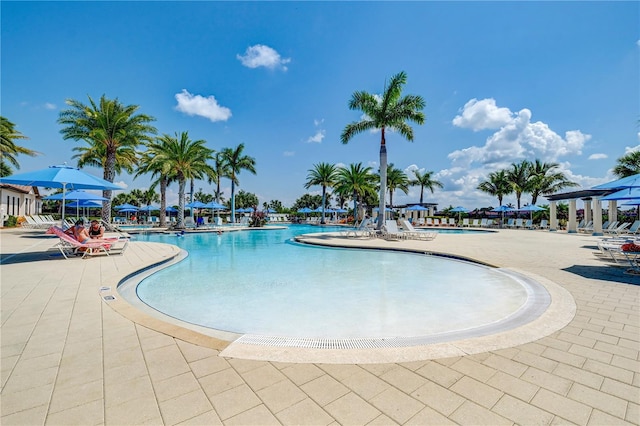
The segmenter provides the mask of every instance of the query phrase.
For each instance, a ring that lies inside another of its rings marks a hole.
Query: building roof
[[[590,199],[596,197],[607,195],[615,191],[608,189],[582,189],[563,193],[558,193],[544,196],[547,200],[551,201],[555,201],[575,199]]]
[[[9,184],[5,183],[0,183],[0,187],[14,190],[15,191],[23,193],[28,194],[32,192],[37,196],[40,196],[39,191],[37,187],[35,187],[24,185]]]

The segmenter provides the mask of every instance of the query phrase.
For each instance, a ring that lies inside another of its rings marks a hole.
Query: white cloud
[[[631,153],[631,152],[640,151],[640,145],[636,145],[638,146],[630,147],[625,147],[625,155]]]
[[[54,110],[58,107],[55,104],[47,102],[47,103],[44,104],[44,108],[50,110]]]
[[[589,160],[595,160],[604,159],[608,158],[608,155],[603,153],[595,153],[597,154],[593,154],[588,157]]]
[[[512,120],[512,112],[507,108],[498,108],[494,99],[488,98],[479,101],[475,98],[468,101],[464,106],[460,115],[456,116],[453,120],[453,124],[458,127],[469,128],[475,131],[486,129],[496,129],[503,126]]]
[[[308,144],[309,143],[321,143],[325,136],[325,130],[321,129],[320,129],[312,136],[307,139]]]
[[[200,95],[193,95],[183,88],[182,92],[176,94],[175,97],[178,103],[176,107],[177,110],[191,116],[201,116],[207,118],[212,122],[221,121],[227,121],[232,115],[230,109],[219,105],[214,96],[205,97]]]
[[[285,71],[287,70],[286,64],[290,62],[291,58],[282,58],[278,52],[269,46],[259,44],[248,47],[243,56],[239,54],[235,57],[240,60],[243,65],[249,68],[254,68],[263,67],[271,69],[275,69],[280,68]]]
[[[284,151],[283,154],[283,156],[287,157],[291,157],[295,155],[295,152],[293,151]]]

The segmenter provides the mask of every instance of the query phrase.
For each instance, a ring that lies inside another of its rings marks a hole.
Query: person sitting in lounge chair
[[[92,220],[88,231],[88,234],[91,239],[103,239],[105,230],[103,226],[96,220]]]
[[[91,238],[87,230],[84,226],[84,219],[79,219],[72,228],[71,227],[64,231],[66,234],[71,236],[81,243],[85,243],[91,239]]]

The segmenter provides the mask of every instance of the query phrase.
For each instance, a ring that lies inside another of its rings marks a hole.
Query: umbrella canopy
[[[80,190],[77,190],[66,193],[64,197],[67,200],[103,200],[101,201],[108,200],[100,195],[89,193],[85,191]],[[63,193],[59,193],[55,194],[42,198],[48,200],[63,200]]]
[[[450,210],[452,212],[465,213],[469,212],[469,210],[461,206],[458,206]]]
[[[178,210],[171,206],[170,206],[165,209],[165,212],[170,213],[177,213],[178,211]]]
[[[264,211],[267,213],[276,213],[276,210],[271,208],[269,208]]]
[[[492,209],[492,211],[497,212],[503,212],[514,211],[514,209],[505,205],[503,205]]]
[[[607,183],[595,186],[591,189],[614,189],[631,188],[640,187],[640,174],[637,174],[623,178]]]
[[[623,200],[627,200],[640,199],[640,187],[629,187],[608,195],[601,198],[601,200],[606,201]]]
[[[300,209],[296,212],[301,213],[311,213],[313,210],[307,207],[304,207]]]
[[[0,183],[14,184],[30,186],[63,188],[62,199],[64,202],[67,189],[87,189],[110,190],[117,190],[122,188],[110,182],[86,173],[76,168],[65,165],[57,165],[55,166],[50,166],[46,169],[31,172],[16,174],[11,176],[0,178]],[[64,222],[64,208],[62,211],[62,219]]]
[[[145,206],[140,208],[137,210],[145,212],[158,211],[160,210],[160,208],[155,206]]]
[[[406,208],[406,210],[411,211],[426,211],[429,209],[425,207],[420,205],[413,205],[411,206]]]
[[[186,206],[184,207],[191,208],[205,208],[206,204],[199,201],[194,201],[184,205]]]
[[[338,213],[347,213],[348,211],[348,210],[341,208],[335,209],[335,212]]]
[[[538,211],[542,211],[546,209],[540,207],[536,205],[528,205],[516,210],[519,211],[531,211],[529,212]]]
[[[217,210],[222,210],[226,209],[226,206],[223,205],[214,201],[212,201],[210,202],[205,204],[203,208],[207,208]]]
[[[122,208],[124,209],[119,209],[118,212],[121,213],[137,212],[139,210],[136,208]]]
[[[102,203],[98,201],[90,200],[78,200],[67,204],[66,207],[81,207],[98,208],[102,207]]]
[[[123,209],[128,209],[128,211],[136,211],[139,209],[138,206],[132,205],[133,204],[124,203],[126,204],[119,205],[114,207],[115,210],[120,211],[125,210]]]

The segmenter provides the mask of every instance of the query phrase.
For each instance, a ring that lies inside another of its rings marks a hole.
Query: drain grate
[[[307,338],[297,338],[270,336],[255,335],[245,334],[235,341],[235,342],[252,345],[282,347],[290,347],[314,349],[359,349],[382,348],[392,348],[418,346],[434,343],[439,340],[436,336],[422,337],[373,338],[335,339]]]

